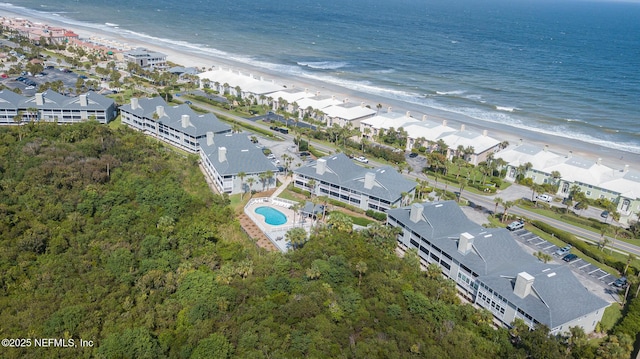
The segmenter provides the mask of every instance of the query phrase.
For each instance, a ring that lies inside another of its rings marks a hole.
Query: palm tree
[[[307,183],[308,189],[309,187],[310,195],[310,196],[314,196],[313,195],[315,191],[316,181],[314,179],[310,179]]]
[[[300,227],[296,227],[291,229],[285,234],[285,238],[289,243],[293,249],[297,249],[302,247],[306,243],[307,239],[307,233],[305,229]]]
[[[294,225],[296,222],[296,215],[301,208],[301,205],[298,203],[289,208],[293,211],[294,215]]]
[[[274,175],[273,171],[269,170],[268,169],[265,173],[265,178],[267,182],[267,187],[269,186],[272,179],[273,179]]]
[[[508,216],[508,209],[512,207],[515,203],[512,201],[507,201],[503,203],[504,210],[502,218],[502,220],[500,221],[504,222],[507,220]]]
[[[246,177],[246,173],[243,171],[242,171],[237,174],[238,179],[239,178],[240,178],[241,186],[241,200],[243,199],[243,195],[245,191],[244,188],[244,178]]]
[[[464,188],[467,186],[468,182],[466,179],[463,178],[459,180],[460,188],[458,198],[458,202],[459,202],[463,192]]]
[[[247,183],[249,191],[252,195],[252,187],[256,180],[254,177],[250,177],[247,179]]]
[[[497,216],[497,210],[499,205],[503,203],[503,199],[499,197],[495,197],[494,199],[495,205],[494,212],[494,216],[498,217]]]

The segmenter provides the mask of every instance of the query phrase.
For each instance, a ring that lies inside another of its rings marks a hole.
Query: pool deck
[[[297,227],[301,227],[309,232],[312,223],[310,219],[298,215],[294,215],[294,211],[289,208],[297,203],[291,201],[275,197],[257,197],[251,199],[244,208],[244,212],[260,229],[267,237],[280,251],[285,252],[289,249],[285,236],[288,230]],[[255,209],[262,206],[267,206],[276,209],[284,214],[288,221],[282,225],[271,225],[265,222],[265,217],[255,213]],[[296,223],[293,222],[295,217]]]

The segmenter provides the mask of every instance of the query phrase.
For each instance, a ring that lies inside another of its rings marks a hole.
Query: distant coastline
[[[629,152],[558,136],[548,133],[537,132],[525,129],[518,129],[498,123],[486,122],[479,122],[462,114],[431,108],[426,108],[420,104],[414,104],[399,100],[391,100],[387,97],[378,96],[313,79],[291,76],[283,77],[280,73],[262,68],[253,68],[229,58],[211,56],[210,54],[197,53],[188,48],[181,48],[179,44],[165,46],[150,35],[146,40],[135,37],[124,37],[121,33],[105,30],[91,24],[84,26],[76,22],[69,24],[61,16],[58,22],[49,18],[29,16],[0,8],[0,15],[8,17],[22,17],[67,28],[75,31],[85,38],[96,37],[118,43],[126,44],[130,47],[143,47],[168,54],[168,60],[181,65],[207,69],[214,67],[229,68],[248,74],[252,74],[273,80],[277,83],[289,87],[307,88],[311,91],[318,91],[324,95],[334,95],[338,98],[348,98],[352,101],[363,102],[373,108],[380,103],[384,108],[392,107],[394,112],[410,111],[418,119],[424,114],[433,119],[445,119],[454,124],[464,124],[479,131],[487,129],[490,136],[500,140],[506,140],[513,144],[522,139],[526,142],[549,146],[550,150],[559,153],[566,153],[571,150],[575,155],[590,159],[603,158],[603,162],[611,167],[623,167],[626,163],[634,167],[640,164],[640,153]],[[495,105],[495,110],[507,113],[518,112],[519,108]],[[311,63],[306,66],[339,66],[335,64],[317,64]],[[119,26],[113,22],[102,26],[108,28],[114,28]]]

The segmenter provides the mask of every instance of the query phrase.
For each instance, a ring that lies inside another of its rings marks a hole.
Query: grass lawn
[[[615,324],[622,318],[622,311],[621,307],[618,303],[614,303],[606,308],[601,321],[601,327],[603,332],[607,332],[612,329]]]

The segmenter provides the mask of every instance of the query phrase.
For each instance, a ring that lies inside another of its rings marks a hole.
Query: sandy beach
[[[446,119],[452,127],[458,127],[462,124],[477,131],[488,130],[489,135],[501,141],[507,141],[511,144],[518,143],[521,138],[524,142],[537,144],[541,146],[548,145],[550,150],[557,153],[567,153],[571,150],[574,156],[595,160],[602,158],[602,163],[612,168],[621,168],[627,165],[634,167],[640,166],[640,154],[621,151],[576,140],[507,127],[496,123],[482,122],[462,115],[434,109],[399,101],[392,101],[387,98],[378,97],[361,93],[342,87],[309,79],[290,76],[284,77],[276,73],[257,68],[251,68],[228,59],[208,56],[191,52],[187,49],[182,49],[178,46],[165,46],[161,43],[156,43],[100,31],[92,28],[75,25],[71,26],[62,22],[56,22],[49,19],[40,19],[0,10],[0,16],[26,18],[32,21],[51,24],[73,30],[80,35],[81,40],[93,37],[105,39],[124,44],[132,48],[141,47],[168,54],[168,61],[184,66],[195,67],[200,69],[223,68],[263,77],[288,88],[305,88],[312,92],[318,92],[323,95],[334,95],[340,99],[348,98],[350,102],[363,103],[375,109],[377,105],[381,104],[383,108],[392,107],[393,111],[401,113],[410,111],[413,117],[420,118],[424,115],[431,119],[438,121]]]

